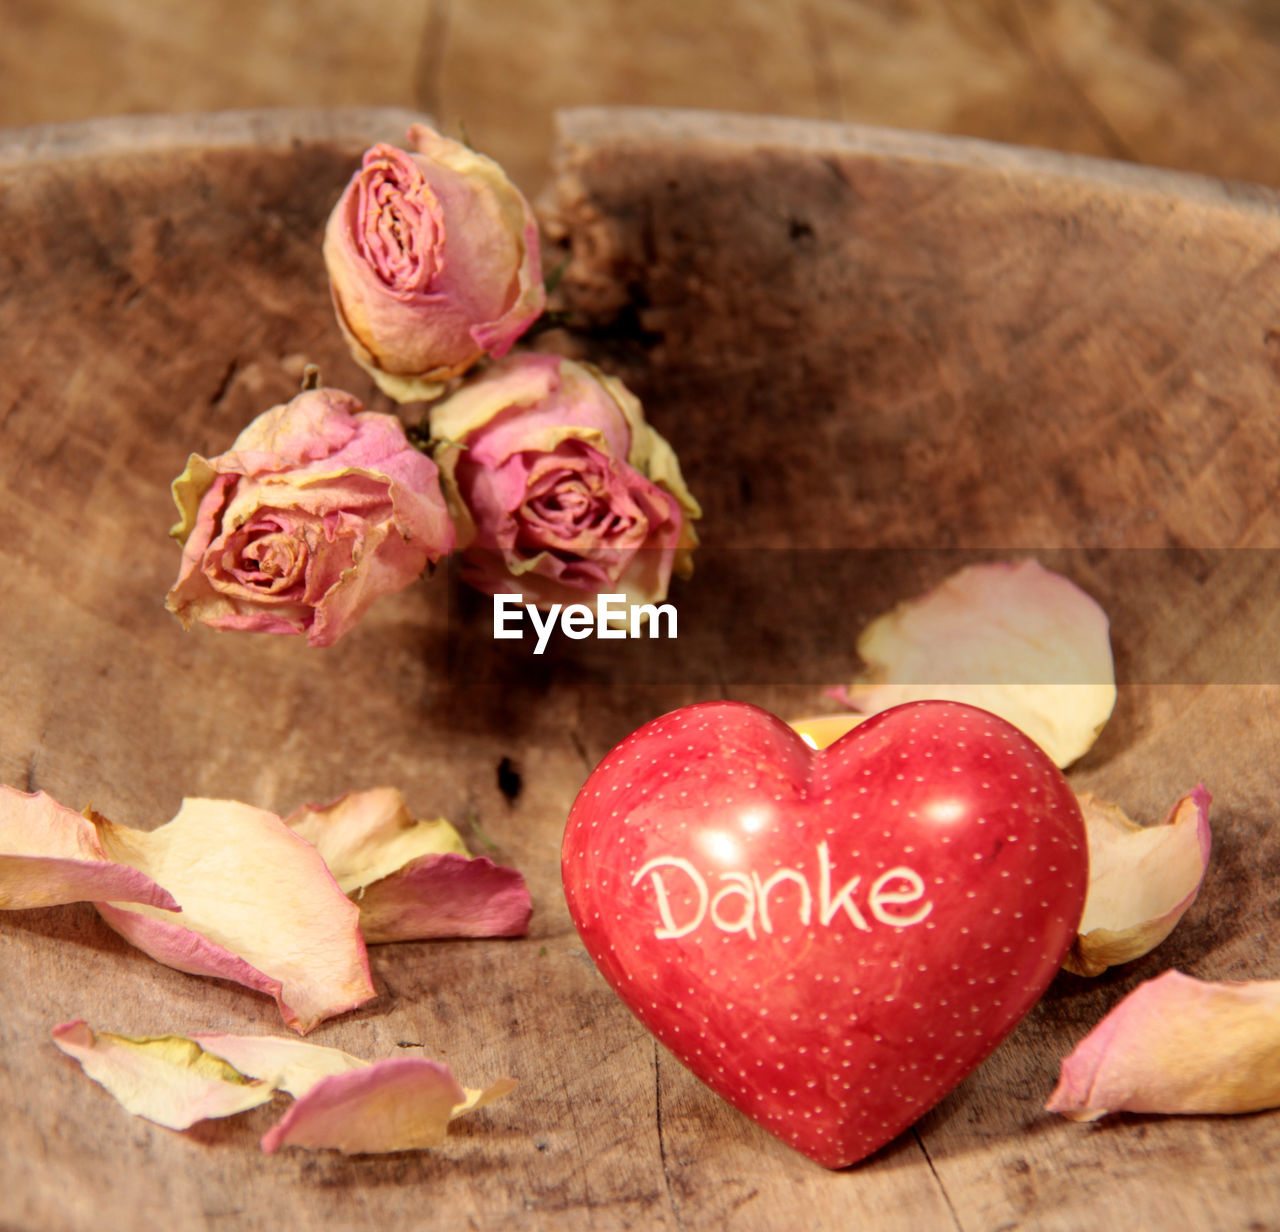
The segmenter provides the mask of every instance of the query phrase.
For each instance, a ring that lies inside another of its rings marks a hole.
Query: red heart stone
[[[752,705],[715,701],[680,709],[648,723],[618,744],[591,774],[574,803],[564,839],[562,868],[569,909],[590,956],[630,1009],[697,1077],[780,1139],[830,1168],[847,1166],[884,1145],[946,1095],[995,1048],[1046,989],[1076,933],[1087,885],[1086,833],[1074,794],[1050,759],[1014,727],[983,710],[948,702],[915,702],[870,718],[824,751],[814,752],[782,721]]]

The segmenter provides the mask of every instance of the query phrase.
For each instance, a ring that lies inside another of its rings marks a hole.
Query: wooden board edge
[[[1254,211],[1280,216],[1280,191],[1256,184],[1102,158],[972,138],[825,120],[690,109],[595,106],[560,109],[554,115],[553,165],[557,176],[570,175],[585,153],[594,147],[660,142],[672,146],[716,146],[728,152],[776,148],[813,153],[878,157],[971,169],[984,168],[1016,176],[1037,175],[1094,183],[1101,189],[1195,201],[1202,206]]]
[[[82,121],[0,130],[0,170],[55,161],[192,148],[288,148],[297,142],[365,145],[380,141],[401,144],[411,123],[433,123],[430,116],[408,108],[354,106],[325,108],[269,108],[190,113],[112,116]]]

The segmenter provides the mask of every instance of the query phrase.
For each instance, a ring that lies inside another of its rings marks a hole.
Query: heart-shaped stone
[[[870,718],[823,752],[813,752],[782,721],[752,705],[714,701],[677,710],[636,730],[602,760],[577,796],[565,834],[562,866],[568,906],[590,957],[631,1010],[701,1080],[779,1138],[828,1167],[846,1167],[889,1141],[948,1093],[993,1050],[1043,993],[1075,936],[1087,885],[1087,841],[1075,796],[1051,760],[1015,728],[985,711],[949,702],[911,703]]]

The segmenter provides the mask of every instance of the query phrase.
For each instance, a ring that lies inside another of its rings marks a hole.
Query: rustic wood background
[[[575,256],[565,294],[583,331],[551,341],[603,355],[641,389],[708,509],[704,568],[680,593],[683,628],[753,610],[724,635],[734,652],[648,685],[642,660],[610,682],[607,664],[560,653],[495,686],[482,665],[449,668],[459,620],[475,607],[444,575],[377,606],[359,632],[320,656],[291,641],[184,634],[159,605],[176,567],[166,486],[190,448],[218,451],[256,411],[291,394],[306,361],[384,409],[334,334],[317,248],[322,219],[364,144],[402,131],[403,114],[296,115],[17,131],[0,141],[0,778],[144,826],[167,819],[183,794],[232,795],[281,810],[356,785],[395,782],[421,810],[471,818],[529,878],[538,909],[530,939],[385,947],[372,953],[380,999],[312,1037],[372,1057],[421,1044],[473,1084],[503,1071],[523,1080],[517,1094],[459,1127],[442,1152],[373,1159],[256,1151],[273,1109],[176,1135],[128,1117],[47,1042],[51,1024],[78,1014],[110,1030],[279,1030],[275,1008],[252,993],[162,969],[122,944],[84,907],[0,919],[0,1228],[356,1227],[432,1219],[447,1227],[1031,1229],[1280,1227],[1280,1117],[1116,1120],[1080,1127],[1041,1114],[1059,1059],[1128,988],[1171,965],[1211,978],[1280,977],[1272,880],[1280,871],[1274,808],[1280,733],[1276,385],[1280,378],[1280,220],[1274,196],[1125,169],[877,133],[585,113],[566,119],[559,182],[549,172],[555,106],[599,102],[692,105],[923,127],[1280,184],[1280,24],[1268,2],[831,0],[705,4],[389,0],[372,19],[366,6],[0,0],[0,123],[16,125],[126,112],[350,102],[428,108],[505,161],[528,190],[543,191]],[[823,708],[813,670],[888,600],[995,549],[1037,549],[1096,592],[1113,616],[1124,690],[1114,720],[1072,779],[1152,819],[1198,778],[1214,791],[1215,861],[1203,896],[1174,939],[1150,958],[1094,983],[1065,976],[1002,1049],[913,1131],[856,1171],[831,1175],[793,1154],[706,1092],[637,1027],[584,959],[560,899],[555,846],[577,784],[612,742],[655,713],[710,695],[740,696],[791,714]],[[799,544],[846,552],[834,582],[780,567],[754,577],[740,548]],[[847,627],[799,619],[806,589],[847,595]],[[497,784],[504,756],[521,774],[514,801]]]
[[[1076,1229],[1105,1216],[1123,1226],[1268,1228],[1280,1203],[1280,1117],[1115,1120],[1084,1128],[1041,1113],[1060,1058],[1134,983],[1173,964],[1211,978],[1280,975],[1274,931],[1277,662],[1275,336],[1280,215],[1273,195],[1228,193],[1207,182],[838,127],[588,112],[566,117],[557,226],[574,258],[566,287],[581,333],[564,343],[594,347],[642,390],[707,505],[706,540],[766,570],[743,579],[739,623],[713,627],[720,683],[652,685],[585,672],[566,648],[484,685],[482,666],[450,664],[450,621],[468,608],[444,574],[377,605],[359,630],[330,651],[309,653],[298,641],[183,632],[159,605],[176,567],[167,484],[190,448],[215,452],[257,411],[293,392],[305,360],[384,409],[333,328],[317,245],[324,217],[365,142],[403,126],[403,114],[257,116],[94,125],[14,136],[0,154],[0,337],[7,339],[0,464],[0,779],[143,826],[167,819],[183,794],[228,795],[282,810],[359,784],[398,783],[422,812],[469,818],[528,876],[538,910],[528,940],[383,946],[372,955],[379,1000],[313,1036],[371,1058],[422,1045],[472,1083],[506,1072],[523,1081],[511,1098],[462,1124],[441,1152],[376,1158],[256,1152],[271,1109],[176,1135],[125,1115],[47,1041],[52,1024],[78,1014],[109,1030],[280,1030],[273,1005],[238,988],[165,970],[126,946],[85,907],[16,913],[1,921],[0,1213],[11,1228],[362,1227],[424,1217],[471,1228],[746,1227],[809,1228]],[[816,685],[751,684],[785,638],[852,642],[863,611],[964,552],[1054,548],[1112,611],[1124,689],[1116,716],[1074,779],[1152,820],[1199,778],[1215,793],[1216,858],[1202,897],[1171,942],[1149,958],[1094,983],[1064,976],[997,1054],[913,1130],[857,1170],[832,1175],[789,1151],[702,1088],[637,1026],[585,960],[559,895],[557,842],[572,796],[595,759],[637,723],[687,700],[728,694],[794,713],[823,705]],[[767,576],[780,553],[748,555],[747,545],[844,549],[846,573],[808,585],[848,596],[849,627],[805,624],[806,595]],[[678,590],[684,628],[718,622],[721,599],[704,575]],[[499,789],[504,756],[521,776],[514,800]]]
[[[709,108],[890,125],[1088,153],[1280,185],[1280,14],[1273,0],[519,0],[103,0],[0,0],[0,124],[44,123],[111,114],[274,106],[376,104],[425,109],[453,131],[460,122],[531,191],[546,183],[554,108],[605,103]]]

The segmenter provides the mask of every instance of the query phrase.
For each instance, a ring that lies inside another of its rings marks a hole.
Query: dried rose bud
[[[182,517],[170,533],[184,545],[180,574],[165,603],[188,626],[196,620],[216,628],[307,635],[310,646],[328,646],[352,628],[378,596],[400,590],[453,548],[454,535],[433,462],[410,445],[396,417],[365,411],[355,397],[335,389],[304,392],[253,420],[228,452],[208,460],[194,454],[172,488]]]
[[[323,245],[337,317],[354,358],[390,397],[402,402],[435,397],[450,378],[460,375],[485,355],[502,356],[541,313],[545,303],[536,222],[528,203],[495,162],[425,127],[416,125],[408,131],[413,154],[382,143],[370,149],[329,218]]]
[[[503,359],[432,409],[431,422],[441,477],[457,526],[466,580],[487,593],[519,592],[538,606],[581,602],[584,594],[618,591],[634,603],[653,603],[665,597],[672,572],[688,573],[697,539],[691,523],[702,512],[685,485],[675,456],[668,443],[646,423],[639,401],[616,379],[555,355],[521,354]]]

